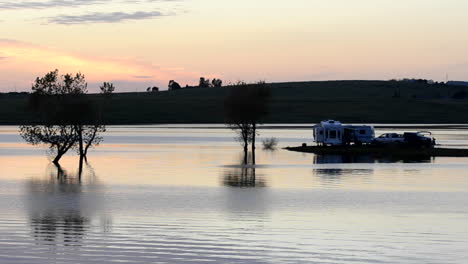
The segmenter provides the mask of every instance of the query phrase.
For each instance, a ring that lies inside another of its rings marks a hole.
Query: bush
[[[270,138],[264,139],[262,142],[264,151],[265,150],[275,150],[278,144],[278,139],[273,137],[274,138]]]

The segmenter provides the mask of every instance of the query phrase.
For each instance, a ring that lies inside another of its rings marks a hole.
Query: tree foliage
[[[111,95],[114,91],[115,89],[115,85],[114,87],[113,83],[108,82],[104,82],[103,85],[100,86],[101,94],[107,95]]]
[[[222,85],[223,81],[220,79],[215,78],[211,80],[213,81],[211,82],[213,87],[218,88],[222,87]]]
[[[205,77],[200,77],[199,84],[199,88],[209,88],[210,86],[210,80],[208,79],[203,78]]]
[[[180,84],[173,80],[170,80],[168,86],[168,90],[176,90],[181,89],[181,88]]]
[[[230,88],[224,102],[225,110],[225,123],[233,130],[237,131],[239,140],[242,143],[244,151],[244,163],[247,163],[248,145],[250,142],[252,145],[252,163],[255,163],[255,144],[257,133],[257,127],[263,120],[267,116],[271,94],[270,89],[265,82],[260,82],[253,84],[248,84],[241,82],[231,87]]]
[[[39,95],[66,95],[83,94],[87,93],[87,84],[85,80],[85,76],[80,73],[74,75],[70,74],[66,74],[61,76],[59,75],[59,71],[57,69],[48,73],[43,77],[37,77],[32,87],[33,93]]]
[[[101,121],[99,107],[85,95],[87,92],[87,85],[84,75],[80,73],[73,75],[71,74],[59,75],[58,69],[47,74],[43,77],[38,77],[32,87],[33,92],[31,96],[30,106],[32,111],[36,112],[36,119],[33,125],[20,126],[20,133],[26,142],[35,145],[44,144],[49,146],[49,152],[55,156],[52,162],[57,163],[66,152],[72,148],[78,149],[80,156],[80,160],[86,158],[87,150],[94,145],[98,144],[103,138],[98,134],[106,130]]]
[[[57,164],[63,155],[76,144],[77,139],[77,135],[73,127],[68,125],[32,125],[28,126],[20,126],[20,133],[23,138],[27,142],[33,145],[45,144],[49,146],[49,152],[55,156],[53,162]]]

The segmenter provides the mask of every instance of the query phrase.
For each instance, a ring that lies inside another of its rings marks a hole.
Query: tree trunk
[[[255,165],[256,163],[255,153],[256,147],[255,148],[256,138],[256,125],[254,122],[252,125],[252,147],[251,145],[252,153],[252,164]]]
[[[83,168],[83,164],[84,156],[82,155],[80,155],[79,164],[79,170],[78,175],[80,183],[81,181]]]
[[[248,163],[248,142],[244,141],[244,165],[247,165]]]
[[[251,186],[255,187],[256,185],[256,170],[254,166],[251,171],[252,172],[251,179]]]
[[[53,161],[53,162],[55,165],[59,165],[59,161],[65,153],[65,152],[58,150],[57,149],[57,154]]]
[[[82,125],[78,125],[76,131],[77,129],[79,145],[80,163],[85,154],[83,144],[83,127]]]
[[[64,176],[65,175],[63,170],[59,164],[58,163],[56,164],[55,165],[57,169],[57,179],[62,179]]]

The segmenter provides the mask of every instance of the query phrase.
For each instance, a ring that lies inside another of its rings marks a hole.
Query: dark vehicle
[[[386,133],[384,134],[383,134],[373,140],[372,143],[377,145],[380,144],[380,145],[387,144],[400,144],[404,143],[404,138],[402,134],[394,133]]]
[[[431,137],[433,133],[425,131],[421,131],[419,132],[405,132],[403,135],[405,145],[406,145],[414,147],[433,147],[435,144],[435,139]]]

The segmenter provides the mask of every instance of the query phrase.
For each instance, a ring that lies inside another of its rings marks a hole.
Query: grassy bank
[[[432,85],[421,83],[378,81],[331,81],[325,82],[278,83],[272,85],[272,101],[270,114],[265,123],[313,123],[326,119],[334,119],[352,123],[468,123],[468,101],[451,99],[452,95],[464,89],[456,86]],[[98,95],[87,95],[103,107],[106,124],[191,123],[223,123],[223,98],[228,88],[194,88],[174,91],[165,91],[157,93],[117,93],[108,98]],[[28,123],[32,121],[31,116],[27,109],[28,95],[18,94],[0,94],[0,124],[10,124],[15,125]],[[399,97],[393,96],[399,93]]]

